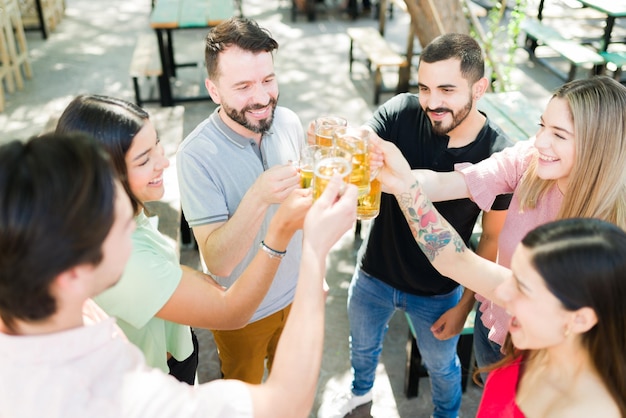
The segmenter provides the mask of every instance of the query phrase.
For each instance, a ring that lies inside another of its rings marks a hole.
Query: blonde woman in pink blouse
[[[606,220],[626,230],[626,87],[605,76],[568,82],[555,92],[542,115],[535,138],[521,142],[476,164],[457,167],[457,171],[444,173],[425,170],[413,170],[414,174],[428,197],[434,202],[470,197],[484,210],[488,210],[498,194],[513,193],[506,220],[499,239],[498,264],[510,268],[512,253],[527,232],[539,225],[558,219],[578,217],[591,217]],[[501,347],[507,335],[509,316],[503,309],[477,294],[480,305],[475,325],[474,342],[477,361],[481,368],[502,358]],[[467,273],[451,264],[443,273],[453,279]]]

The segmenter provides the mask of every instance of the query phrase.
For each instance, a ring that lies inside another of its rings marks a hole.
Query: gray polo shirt
[[[299,151],[304,145],[305,136],[300,120],[293,111],[280,106],[276,108],[271,130],[263,136],[260,151],[254,139],[241,136],[228,127],[219,117],[217,109],[188,135],[180,146],[177,153],[177,168],[182,207],[187,221],[191,227],[226,221],[234,214],[243,196],[260,175],[270,167],[298,160]],[[252,318],[251,322],[264,318],[284,308],[292,302],[298,277],[301,252],[302,233],[298,231],[287,246],[287,254],[281,263],[269,291]],[[242,261],[228,277],[213,276],[221,284],[228,287],[239,277],[257,253],[259,242],[264,239],[271,219],[279,205],[271,205],[253,244]]]

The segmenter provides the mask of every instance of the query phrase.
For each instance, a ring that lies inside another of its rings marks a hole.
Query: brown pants
[[[265,318],[249,324],[242,329],[225,331],[219,330],[212,330],[220,359],[223,378],[228,379],[235,379],[254,384],[261,384],[265,369],[265,362],[267,358],[267,367],[270,372],[278,342],[288,316],[291,305]]]

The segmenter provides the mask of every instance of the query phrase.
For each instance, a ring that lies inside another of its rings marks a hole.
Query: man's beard
[[[268,104],[264,105],[257,104],[248,106],[239,111],[230,107],[224,103],[221,105],[227,116],[240,125],[255,133],[265,134],[270,128],[273,122],[274,115],[277,104],[277,98],[271,98]],[[246,118],[246,112],[266,107],[268,105],[272,108],[270,117],[259,121],[258,124],[254,124]]]
[[[449,112],[452,117],[452,121],[449,125],[445,126],[439,121],[431,122],[432,126],[432,131],[436,134],[441,136],[446,135],[451,131],[461,124],[468,116],[473,105],[473,97],[470,95],[468,103],[462,108],[457,112],[451,111],[453,110],[447,108],[427,109],[427,112]]]

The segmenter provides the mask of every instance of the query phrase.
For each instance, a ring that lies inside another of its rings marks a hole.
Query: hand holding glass
[[[352,154],[352,170],[350,178],[350,183],[358,187],[359,196],[364,196],[369,192],[370,182],[370,170],[368,150],[369,144],[369,130],[363,128],[346,126],[337,128],[334,133],[334,142],[337,147],[346,150]]]
[[[347,120],[343,118],[334,116],[323,116],[325,117],[320,117],[315,120],[315,141],[316,145],[329,147],[333,146],[333,134],[336,128],[347,125]]]
[[[335,147],[321,147],[315,154],[315,166],[312,184],[313,190],[313,200],[316,200],[322,193],[333,176],[337,174],[341,175],[344,182],[348,183],[352,169],[352,163],[351,165],[352,156],[348,151]]]
[[[378,216],[380,210],[381,192],[381,182],[375,178],[370,181],[369,192],[363,196],[359,195],[357,202],[357,219],[362,220],[370,220]]]
[[[300,172],[301,180],[301,188],[307,188],[311,187],[313,177],[315,161],[315,154],[321,147],[317,145],[306,145],[301,151],[298,166]]]

